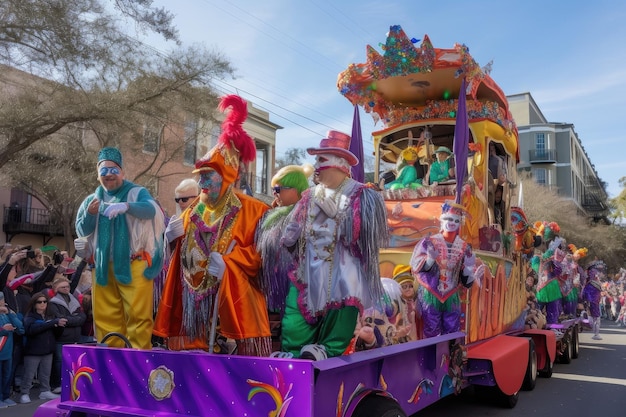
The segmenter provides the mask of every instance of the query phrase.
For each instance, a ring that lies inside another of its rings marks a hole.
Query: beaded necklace
[[[323,185],[317,187],[314,198],[309,202],[308,214],[306,222],[305,231],[303,235],[304,242],[309,241],[312,246],[314,255],[314,260],[321,259],[329,263],[327,271],[327,282],[326,291],[328,299],[330,299],[330,293],[332,278],[334,255],[337,239],[337,233],[342,220],[344,216],[345,210],[340,210],[340,201],[345,186],[349,183],[350,178],[346,177],[335,190],[335,194],[329,197],[326,194],[327,187]],[[335,226],[332,232],[332,238],[330,243],[326,246],[322,248],[318,247],[319,236],[313,226],[316,213],[314,209],[316,205],[315,199],[321,201],[327,198],[332,198],[333,202],[337,205],[337,213],[334,219]],[[301,243],[300,247],[303,251],[305,245]]]
[[[232,230],[236,216],[241,207],[241,203],[234,193],[227,191],[228,197],[213,210],[201,202],[194,207],[190,216],[188,232],[183,237],[181,259],[181,267],[184,283],[188,289],[196,294],[196,298],[203,298],[216,287],[216,279],[208,273],[210,253],[214,251],[223,252],[232,239]]]

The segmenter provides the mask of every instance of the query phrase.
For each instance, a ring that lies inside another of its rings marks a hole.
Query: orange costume
[[[240,162],[249,162],[255,155],[254,144],[247,134],[239,127],[247,114],[246,102],[237,96],[226,96],[219,107],[223,110],[232,104],[233,109],[222,125],[223,131],[218,144],[196,163],[196,171],[202,175],[215,171],[222,179],[217,191],[207,185],[200,197],[181,214],[183,234],[177,237],[155,322],[154,334],[168,339],[169,349],[207,349],[216,293],[218,300],[219,335],[236,341],[239,354],[245,355],[268,356],[271,351],[271,344],[268,314],[265,299],[255,284],[261,261],[255,245],[256,226],[269,207],[261,201],[234,190],[234,183],[238,176]],[[219,255],[225,267],[219,277],[210,273],[215,254]],[[213,192],[219,195],[215,204],[208,204],[206,195]],[[253,150],[248,149],[250,141]]]

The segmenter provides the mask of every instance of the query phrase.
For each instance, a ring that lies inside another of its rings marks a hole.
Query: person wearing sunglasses
[[[123,333],[134,348],[151,349],[153,318],[153,281],[163,269],[165,218],[164,212],[147,189],[126,180],[121,151],[117,148],[105,147],[99,151],[96,171],[100,185],[93,194],[86,197],[78,211],[75,224],[78,237],[75,241],[75,247],[80,257],[92,256],[95,267],[93,287],[93,310],[96,338],[101,341],[107,333],[116,332]],[[107,342],[110,346],[124,347],[124,342],[118,338],[110,338]]]
[[[188,178],[181,181],[174,191],[175,195],[174,199],[176,203],[176,211],[177,217],[188,207],[193,203],[196,198],[200,193],[200,188],[196,179]]]
[[[237,355],[256,356],[268,356],[271,352],[271,337],[266,301],[255,282],[261,262],[254,241],[257,225],[269,206],[257,199],[247,195],[236,188],[237,180],[248,164],[256,159],[256,148],[253,140],[242,126],[248,115],[247,102],[237,95],[227,95],[220,100],[220,111],[231,108],[224,120],[218,142],[210,151],[196,162],[193,173],[199,175],[200,197],[181,214],[181,225],[174,237],[175,247],[170,260],[167,276],[156,316],[154,334],[167,339],[168,348],[172,350],[200,349],[232,354],[235,347]],[[216,326],[219,317],[219,334]]]
[[[24,348],[24,373],[21,384],[21,391],[20,404],[31,403],[30,392],[36,374],[41,388],[39,398],[48,400],[60,397],[51,391],[50,380],[54,352],[56,348],[56,337],[61,334],[68,320],[64,318],[55,318],[48,312],[48,296],[43,292],[37,292],[32,296],[25,312],[24,325],[26,340]]]
[[[310,187],[309,180],[315,168],[310,163],[301,165],[289,165],[281,168],[274,176],[271,181],[274,197],[273,208],[266,213],[259,225],[256,240],[256,244],[260,254],[262,264],[259,284],[267,299],[268,307],[272,313],[277,313],[282,315],[289,286],[289,279],[287,275],[287,266],[293,262],[293,253],[289,251],[283,246],[276,244],[282,236],[290,214],[295,204],[300,200],[302,193]]]

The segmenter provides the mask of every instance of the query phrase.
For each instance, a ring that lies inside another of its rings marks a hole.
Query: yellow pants
[[[133,260],[130,265],[131,273],[131,283],[126,285],[118,282],[114,275],[113,264],[109,262],[108,273],[108,283],[104,286],[99,285],[94,281],[92,289],[93,313],[96,339],[100,342],[104,336],[112,332],[117,332],[127,337],[133,348],[152,349],[151,339],[153,327],[153,281],[142,276],[147,264],[145,260]],[[112,337],[105,342],[112,347],[125,347],[124,343],[120,338]]]

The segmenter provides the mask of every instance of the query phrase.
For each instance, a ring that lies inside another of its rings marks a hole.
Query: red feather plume
[[[245,163],[249,163],[256,159],[256,147],[253,140],[243,128],[242,125],[248,116],[247,103],[244,99],[237,95],[226,95],[221,100],[219,106],[220,111],[225,112],[228,107],[232,107],[222,124],[222,132],[218,140],[218,142],[223,144],[228,147],[234,147],[238,152],[240,156],[240,160]]]

